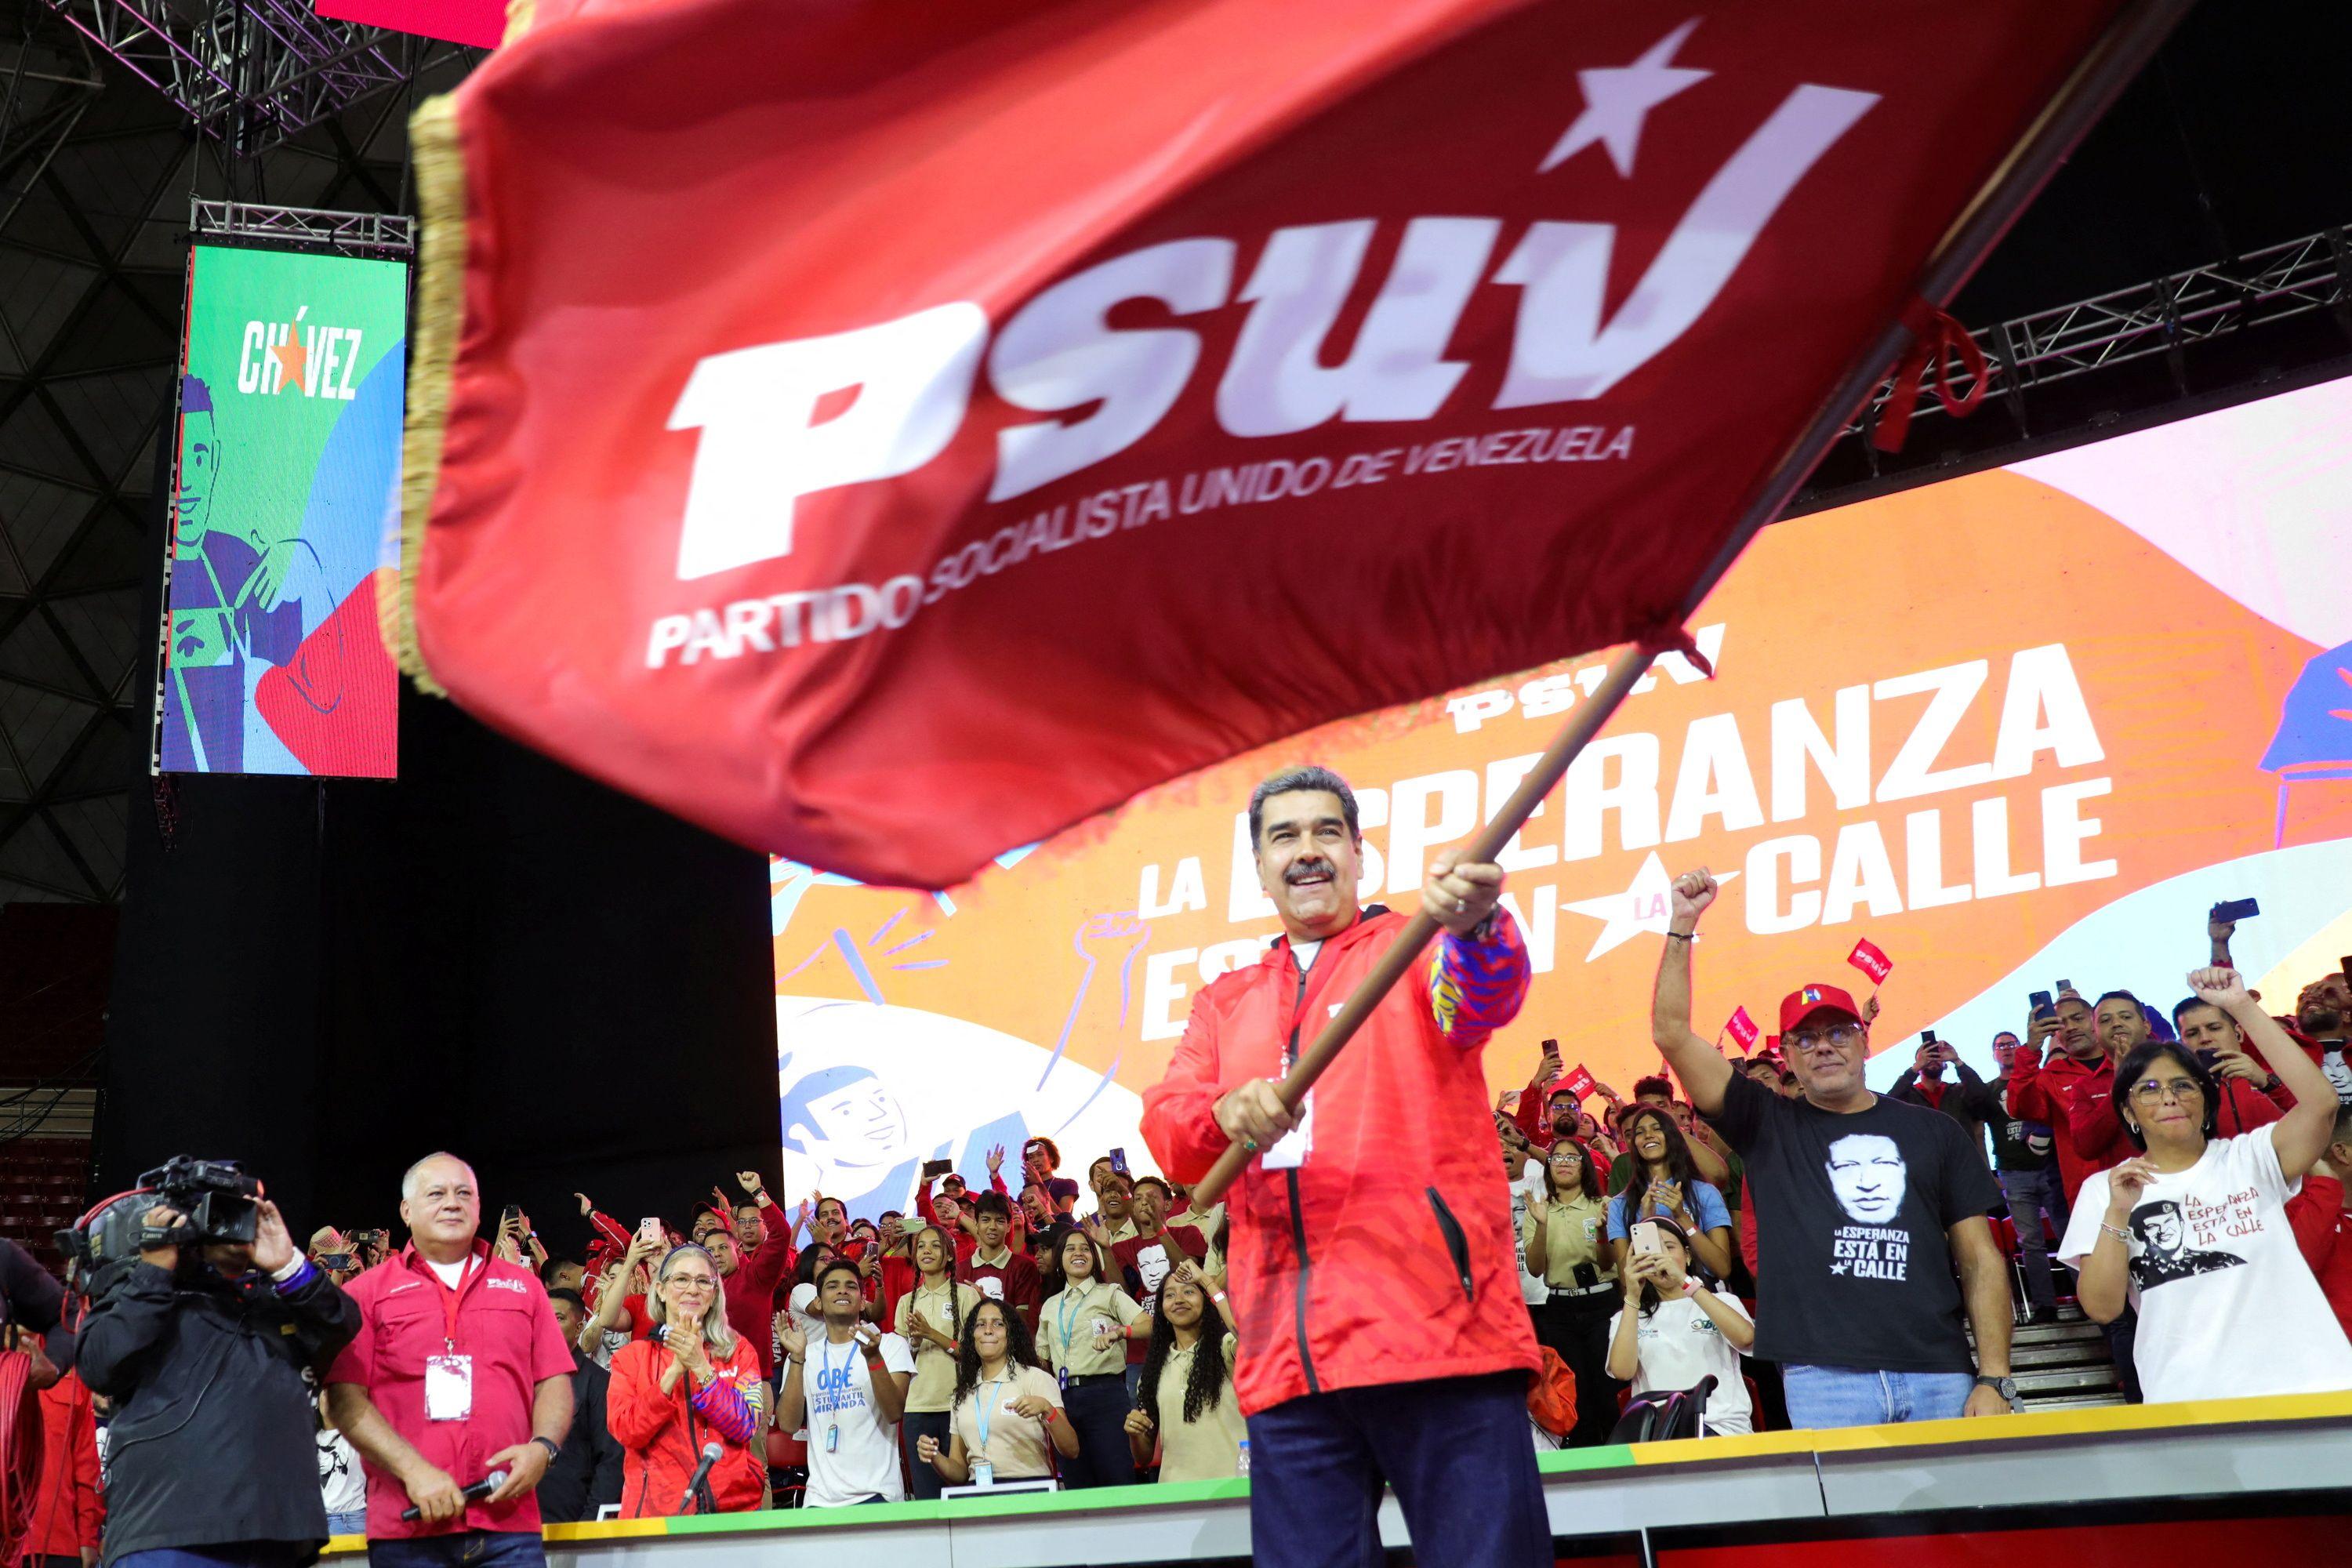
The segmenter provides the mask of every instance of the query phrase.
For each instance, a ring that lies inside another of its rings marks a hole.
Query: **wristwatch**
[[[545,1447],[551,1459],[561,1456],[561,1446],[555,1441],[543,1436],[534,1435],[532,1440]]]
[[[2013,1404],[2018,1398],[2017,1385],[2013,1378],[2009,1376],[1994,1377],[1979,1373],[1972,1381],[1976,1386],[1992,1389],[2004,1400]]]

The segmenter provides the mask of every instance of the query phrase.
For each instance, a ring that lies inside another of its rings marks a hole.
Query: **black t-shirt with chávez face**
[[[1758,1231],[1759,1295],[1755,1354],[1768,1360],[1878,1371],[1970,1373],[1975,1366],[1962,1324],[1962,1300],[1946,1232],[1952,1224],[1986,1214],[2000,1200],[1995,1180],[1957,1121],[1937,1111],[1878,1097],[1866,1110],[1843,1115],[1781,1097],[1735,1073],[1715,1123],[1745,1160]]]

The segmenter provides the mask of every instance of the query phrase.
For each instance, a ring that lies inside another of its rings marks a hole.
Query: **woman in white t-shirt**
[[[2329,1141],[2337,1104],[2326,1075],[2262,1008],[2231,969],[2208,967],[2188,977],[2196,999],[2180,1009],[2210,1008],[2222,1014],[2269,1066],[2296,1101],[2280,1121],[2231,1139],[2215,1137],[2221,1095],[2217,1082],[2194,1052],[2170,1042],[2144,1041],[2117,1065],[2111,1104],[2127,1134],[2145,1152],[2084,1179],[2060,1250],[2061,1259],[2078,1270],[2078,1294],[2086,1315],[2103,1324],[2118,1318],[2128,1301],[2139,1312],[2133,1355],[2146,1399],[2150,1403],[2352,1389],[2352,1350],[2296,1244],[2284,1208]]]
[[[1643,1251],[1638,1223],[1623,1263],[1624,1300],[1614,1325],[1606,1368],[1612,1377],[1631,1382],[1631,1394],[1693,1389],[1709,1375],[1717,1379],[1702,1415],[1702,1436],[1745,1435],[1752,1431],[1752,1412],[1742,1375],[1740,1357],[1751,1349],[1756,1336],[1752,1321],[1736,1298],[1719,1295],[1690,1276],[1692,1248],[1686,1230],[1672,1218],[1654,1217],[1659,1250]]]

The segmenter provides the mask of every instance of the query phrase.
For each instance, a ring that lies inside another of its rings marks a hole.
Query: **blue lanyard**
[[[845,1384],[845,1378],[858,1348],[855,1338],[846,1348],[844,1365],[845,1383],[836,1385],[832,1379],[830,1363],[831,1343],[828,1331],[827,1337],[820,1341],[818,1344],[822,1390],[830,1395],[832,1403],[829,1408],[834,1417],[834,1426],[838,1426],[838,1414]]]
[[[976,1423],[979,1437],[979,1445],[984,1456],[988,1446],[992,1414],[1004,1385],[1003,1381],[986,1384],[991,1395],[984,1404],[975,1393]],[[1008,1366],[1005,1378],[1010,1379],[1011,1370]]]
[[[1073,1292],[1065,1289],[1058,1315],[1060,1331],[1063,1370],[1066,1375],[1073,1341],[1071,1323],[1073,1302],[1082,1309],[1093,1288],[1090,1284],[1084,1292]]]

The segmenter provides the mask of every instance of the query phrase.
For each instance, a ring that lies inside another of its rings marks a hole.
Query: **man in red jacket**
[[[737,1180],[748,1196],[762,1233],[760,1241],[746,1253],[737,1233],[720,1226],[712,1227],[703,1243],[724,1283],[729,1328],[752,1346],[759,1358],[763,1379],[774,1374],[773,1300],[780,1283],[788,1276],[797,1257],[788,1226],[774,1223],[778,1210],[757,1171],[738,1172]]]
[[[1511,1208],[1482,1068],[1484,1042],[1518,1012],[1529,980],[1528,952],[1500,900],[1501,868],[1438,855],[1422,886],[1423,905],[1444,928],[1433,950],[1391,989],[1294,1115],[1273,1085],[1400,937],[1406,917],[1358,900],[1363,852],[1355,796],[1334,773],[1311,766],[1278,773],[1254,791],[1247,818],[1260,880],[1285,929],[1261,962],[1224,975],[1199,994],[1165,1078],[1144,1095],[1143,1136],[1171,1180],[1197,1183],[1231,1142],[1255,1156],[1227,1195],[1230,1284],[1242,1350],[1234,1381],[1251,1439],[1253,1549],[1261,1566],[1353,1568],[1381,1558],[1375,1517],[1383,1479],[1394,1488],[1421,1564],[1529,1568],[1554,1561],[1526,1413],[1528,1376],[1538,1364],[1510,1226]]]
[[[2105,1068],[2107,1086],[2113,1076],[2100,1046],[2092,1005],[2079,995],[2069,992],[2057,1002],[2054,1012],[2030,1019],[2027,1045],[2015,1057],[2005,1098],[2010,1115],[2050,1126],[2067,1205],[2070,1211],[2084,1177],[2102,1166],[2084,1157],[2068,1134],[2076,1094]],[[2097,1104],[2104,1108],[2107,1102],[2106,1088],[2090,1090]],[[2043,1059],[2044,1047],[2054,1038],[2058,1048]]]
[[[43,1430],[42,1468],[24,1548],[23,1568],[94,1568],[100,1557],[105,1511],[91,1395],[79,1377],[69,1371],[37,1394]],[[26,1345],[37,1363],[44,1359],[37,1344]]]

